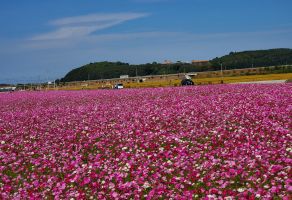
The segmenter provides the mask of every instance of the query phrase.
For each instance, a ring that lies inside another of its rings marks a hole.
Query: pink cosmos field
[[[5,93],[0,94],[0,199],[149,199],[291,199],[292,187],[291,167],[292,163],[292,138],[291,134],[292,98],[292,84],[267,84],[265,85],[227,85],[142,89],[83,91],[25,92]]]

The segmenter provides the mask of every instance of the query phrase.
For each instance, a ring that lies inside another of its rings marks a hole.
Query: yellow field
[[[258,75],[241,76],[227,77],[223,77],[223,82],[225,83],[229,83],[248,82],[258,81],[277,80],[285,80],[292,79],[292,73],[285,73],[283,74],[276,74]],[[221,78],[207,78],[203,79],[195,79],[195,82],[198,83],[202,83],[202,84],[210,82],[220,82],[221,80]]]
[[[225,83],[229,83],[250,82],[257,81],[278,80],[285,80],[292,79],[292,73],[286,73],[284,74],[278,74],[256,75],[240,76],[228,77],[223,77],[223,79],[217,77],[215,78],[209,78],[193,79],[194,83],[198,85],[216,84],[220,84],[222,79],[224,84]],[[126,88],[136,88],[155,87],[159,87],[176,86],[180,86],[181,79],[180,81],[179,79],[173,80],[162,80],[164,79],[157,81],[147,81],[140,83],[128,83],[124,84],[125,89]],[[63,87],[58,89],[65,90],[80,90],[87,89],[85,90],[97,89],[101,89],[102,87],[101,85],[97,84],[95,85],[90,85],[86,87],[78,86]]]
[[[194,83],[199,85],[212,84],[220,84],[222,79],[224,84],[225,83],[229,83],[248,82],[258,81],[277,80],[283,80],[292,79],[292,73],[286,73],[284,74],[278,74],[258,75],[241,76],[229,77],[223,77],[223,79],[219,78],[211,78],[193,79]],[[181,81],[181,80],[176,79],[178,80],[166,80],[147,82],[139,83],[135,83],[125,84],[125,87],[135,88],[136,87],[154,87],[175,86],[179,86]]]

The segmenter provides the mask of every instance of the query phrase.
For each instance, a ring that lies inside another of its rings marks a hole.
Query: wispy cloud
[[[135,40],[142,39],[167,38],[173,38],[177,35],[178,37],[182,35],[180,33],[172,32],[137,32],[133,33],[117,33],[101,34],[93,35],[71,39],[63,40],[39,40],[33,42],[29,41],[22,45],[24,49],[28,48],[29,49],[43,49],[62,48],[71,47],[79,45],[79,47],[83,45],[91,46],[95,46],[97,44],[105,44],[105,43],[109,44],[113,42],[123,42],[131,40],[133,41]]]
[[[65,39],[82,37],[87,36],[97,31],[112,27],[119,24],[123,23],[127,21],[136,19],[148,16],[150,14],[144,13],[116,13],[112,14],[93,14],[89,15],[79,16],[64,18],[52,21],[49,24],[58,28],[54,31],[35,36],[30,40],[50,40]]]
[[[204,42],[208,43],[211,42],[224,41],[228,39],[235,38],[248,38],[271,37],[277,35],[290,34],[292,31],[292,29],[284,30],[271,30],[248,32],[225,32],[203,33],[197,34],[193,33],[179,32],[151,31],[145,32],[129,32],[117,33],[97,34],[93,34],[89,35],[91,30],[81,29],[85,32],[79,34],[85,36],[72,38],[69,36],[66,37],[69,39],[59,40],[55,39],[51,40],[46,39],[34,41],[34,42],[29,41],[23,44],[23,49],[37,49],[74,48],[78,46],[78,48],[84,47],[84,49],[99,46],[105,46],[115,44],[119,42],[123,43],[127,42],[131,42],[148,41],[147,43],[155,45],[159,42],[182,44],[192,44]],[[61,38],[61,29],[59,35]],[[6,53],[8,51],[4,48]]]

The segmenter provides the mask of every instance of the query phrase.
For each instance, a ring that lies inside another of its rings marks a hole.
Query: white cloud
[[[82,37],[90,35],[96,31],[104,29],[123,23],[127,21],[136,19],[148,16],[150,14],[142,13],[116,13],[112,14],[95,14],[80,16],[64,18],[56,20],[50,22],[50,24],[57,27],[57,30],[32,37],[31,40],[50,40],[65,39]]]
[[[45,49],[66,48],[73,48],[77,46],[80,48],[80,46],[85,46],[89,47],[103,44],[104,46],[107,42],[107,44],[111,44],[113,42],[122,42],[140,39],[161,38],[162,36],[165,40],[165,38],[169,37],[173,38],[174,36],[178,34],[179,33],[165,32],[138,32],[134,33],[119,33],[101,34],[72,38],[68,36],[69,39],[63,40],[54,39],[54,40],[45,39],[45,37],[49,38],[51,36],[47,35],[46,35],[41,36],[44,38],[39,38],[39,40],[32,41],[28,41],[21,46],[25,49]],[[63,34],[69,34],[64,32],[65,33],[59,34],[60,36]]]
[[[51,22],[49,22],[53,25],[67,25],[87,23],[100,23],[108,21],[124,21],[131,20],[147,16],[149,14],[143,13],[115,13],[113,14],[93,14],[81,16],[71,17],[55,20]]]
[[[75,37],[69,35],[72,31],[67,31],[67,27],[63,30],[59,30],[59,33],[51,33],[55,38],[54,40],[50,40],[45,38],[53,38],[49,35],[42,35],[43,38],[39,38],[39,40],[33,42],[29,41],[23,45],[23,49],[45,49],[68,48],[68,49],[77,47],[80,48],[89,49],[93,47],[103,47],[119,43],[125,43],[129,44],[130,42],[140,44],[141,41],[155,45],[158,42],[162,42],[176,44],[192,44],[204,42],[209,43],[220,41],[224,41],[228,39],[235,38],[251,38],[268,37],[272,37],[276,35],[286,34],[290,34],[292,31],[292,29],[288,30],[273,30],[249,32],[223,32],[199,34],[180,32],[166,32],[160,31],[138,32],[109,33],[107,34],[93,34],[89,35],[92,30],[93,29],[97,30],[97,27],[92,27],[92,29],[87,30],[84,28],[79,28],[79,30],[76,26],[74,31]],[[55,35],[59,35],[61,37],[58,39],[65,38],[69,38],[65,40],[57,40]],[[84,37],[78,37],[77,35],[82,36]]]

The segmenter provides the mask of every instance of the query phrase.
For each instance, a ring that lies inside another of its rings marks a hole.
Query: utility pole
[[[223,83],[223,67],[221,62],[220,66],[221,64],[221,83]]]
[[[41,81],[40,78],[41,80],[40,76],[40,74],[38,77],[37,90],[41,90]]]

